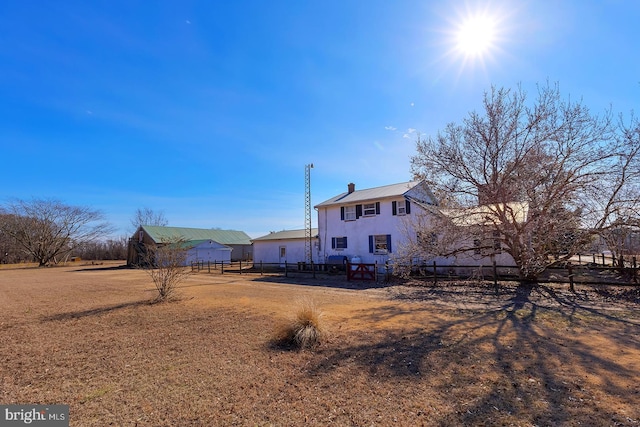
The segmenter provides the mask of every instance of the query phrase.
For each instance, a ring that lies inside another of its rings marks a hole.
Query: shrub
[[[181,239],[175,239],[171,240],[163,240],[161,245],[146,245],[145,252],[142,256],[142,266],[149,275],[154,283],[158,292],[155,302],[159,302],[169,300],[175,298],[177,285],[188,277],[191,273],[191,269],[185,267],[186,261],[188,242]]]
[[[305,299],[300,301],[297,305],[295,313],[289,320],[278,327],[275,340],[277,344],[284,346],[300,349],[311,349],[317,347],[321,342],[325,335],[325,331],[322,322],[323,313],[317,307],[313,301]]]

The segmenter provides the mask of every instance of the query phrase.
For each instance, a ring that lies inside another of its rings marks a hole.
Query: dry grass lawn
[[[574,295],[558,287],[537,288],[530,292],[509,285],[497,293],[488,285],[467,285],[359,287],[332,278],[306,279],[279,279],[255,276],[197,274],[180,286],[180,301],[151,305],[155,290],[146,273],[107,265],[0,270],[0,403],[69,404],[71,426],[268,426],[329,425],[344,426],[573,425],[622,426],[640,425],[640,315],[637,291],[596,291],[579,288]],[[314,351],[290,351],[271,342],[277,325],[295,313],[296,301],[307,299],[321,307],[328,338]]]

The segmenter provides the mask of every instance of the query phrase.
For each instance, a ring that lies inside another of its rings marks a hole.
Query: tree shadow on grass
[[[137,268],[133,267],[132,267],[125,264],[120,264],[122,265],[112,265],[99,267],[89,266],[72,270],[75,272],[80,272],[101,271],[112,271],[129,270],[133,270]]]
[[[393,285],[379,281],[375,281],[355,280],[349,281],[342,276],[333,276],[325,275],[314,278],[309,275],[300,275],[295,277],[273,276],[263,276],[255,277],[247,276],[247,279],[255,282],[276,283],[310,286],[345,289],[359,290],[387,288]]]
[[[61,313],[41,318],[43,322],[58,321],[81,318],[85,317],[98,316],[103,314],[112,312],[131,307],[135,307],[151,305],[157,303],[153,300],[142,300],[138,301],[129,302],[106,306],[85,310]]]
[[[637,409],[640,401],[640,388],[628,389],[629,379],[640,379],[640,374],[627,364],[620,362],[615,356],[584,342],[575,334],[596,327],[608,344],[635,349],[640,348],[640,323],[593,307],[580,305],[579,300],[566,298],[547,287],[520,285],[499,307],[488,310],[460,310],[449,316],[435,318],[425,326],[408,325],[399,330],[376,332],[344,341],[355,344],[325,349],[323,360],[310,370],[311,375],[326,373],[349,361],[374,377],[406,382],[419,390],[426,388],[453,407],[453,411],[433,420],[433,425],[481,425],[508,424],[559,425],[563,424],[604,425],[638,425],[640,414]],[[401,314],[394,305],[379,309],[363,311],[356,317],[373,325],[392,320]],[[556,303],[542,306],[537,302],[545,295]],[[424,397],[417,393],[407,397],[417,402]],[[415,310],[425,310],[424,306],[416,304]],[[632,412],[622,413],[620,407]]]

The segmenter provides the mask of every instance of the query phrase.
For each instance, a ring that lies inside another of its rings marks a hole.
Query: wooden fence
[[[302,274],[315,276],[317,274],[335,274],[339,273],[339,269],[334,269],[335,265],[331,264],[307,263],[303,262],[291,263],[287,262],[279,263],[270,263],[247,261],[221,262],[223,261],[200,261],[191,263],[191,268],[192,272],[202,272],[222,274],[231,273],[241,274],[278,275],[283,275],[287,277],[294,274]]]
[[[298,262],[294,263],[268,263],[247,261],[229,262],[212,261],[214,262],[195,262],[190,265],[193,272],[219,274],[275,275],[287,277],[311,277],[315,278],[319,275],[329,275],[348,280],[375,281],[389,281],[392,276],[402,271],[415,278],[431,281],[436,285],[438,281],[453,280],[466,280],[493,281],[496,286],[501,281],[511,281],[518,280],[518,269],[513,266],[503,266],[494,264],[484,265],[456,265],[431,263],[418,265],[371,264],[363,263],[330,264]],[[630,257],[626,260],[616,260],[602,256],[576,256],[573,260],[558,266],[549,268],[539,276],[538,283],[567,283],[572,290],[576,284],[609,285],[638,285],[640,273],[636,257]]]

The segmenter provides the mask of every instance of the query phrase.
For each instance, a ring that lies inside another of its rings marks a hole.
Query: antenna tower
[[[311,203],[311,193],[310,189],[311,184],[310,173],[310,169],[314,167],[312,163],[305,165],[305,247],[306,263],[311,264],[313,260],[312,257],[312,226]]]

